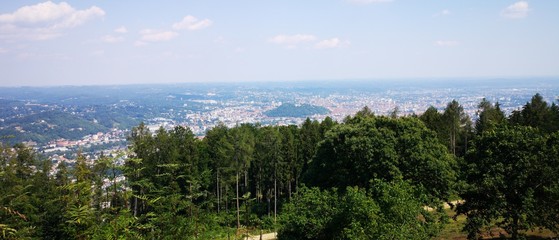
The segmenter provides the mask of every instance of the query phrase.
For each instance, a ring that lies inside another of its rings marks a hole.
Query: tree
[[[283,154],[282,158],[286,164],[287,168],[286,171],[282,171],[285,175],[284,179],[286,180],[285,185],[287,185],[288,196],[291,197],[292,193],[292,184],[293,182],[297,183],[297,179],[299,178],[300,170],[300,164],[298,163],[297,146],[296,138],[297,130],[296,126],[293,125],[289,126],[283,126],[278,128],[282,138],[281,143],[282,143],[281,150]]]
[[[35,218],[39,217],[36,206],[33,205],[38,189],[33,184],[32,178],[34,175],[34,169],[36,166],[36,159],[33,151],[21,144],[17,144],[12,148],[5,148],[0,142],[0,161],[1,165],[0,170],[0,234],[6,235],[8,239],[28,238],[36,234],[34,223]]]
[[[442,127],[442,115],[434,106],[430,106],[423,114],[419,116],[419,119],[424,123],[427,128],[436,132],[438,138],[440,139],[441,143],[446,143],[445,136],[445,132],[443,128]]]
[[[513,239],[519,238],[521,231],[537,227],[547,227],[556,231],[558,222],[557,198],[553,199],[549,196],[557,196],[556,190],[559,185],[559,181],[557,177],[559,173],[558,143],[557,134],[550,138],[532,127],[518,127],[500,127],[492,131],[484,131],[474,141],[473,148],[468,152],[464,166],[466,187],[459,196],[466,202],[458,207],[458,214],[465,214],[468,218],[464,230],[468,232],[469,239],[474,239],[483,227],[491,226],[491,222],[495,221],[497,226],[501,227],[511,235]]]
[[[377,232],[378,236],[373,239],[431,239],[439,233],[446,222],[447,218],[445,213],[440,209],[433,211],[426,210],[424,203],[428,197],[422,193],[422,189],[415,187],[409,181],[397,180],[389,182],[378,180],[371,181],[371,188],[369,195],[377,204],[380,209],[380,218],[378,221],[378,227]],[[358,239],[366,239],[362,237]]]
[[[133,127],[129,138],[131,153],[125,163],[126,167],[125,175],[129,181],[133,192],[133,197],[131,200],[133,215],[135,217],[146,212],[147,210],[144,197],[149,188],[153,185],[151,181],[149,181],[147,176],[149,170],[153,170],[153,166],[149,165],[150,158],[154,151],[153,146],[153,138],[151,132],[143,122],[137,127]]]
[[[418,118],[430,129],[436,132],[438,137],[441,142],[446,144],[449,151],[455,156],[462,157],[467,150],[469,141],[471,140],[473,133],[473,125],[471,120],[469,117],[464,111],[463,107],[455,100],[448,103],[442,114],[441,115],[435,107],[431,106]]]
[[[228,187],[224,183],[227,178],[231,168],[231,157],[233,150],[233,144],[229,140],[228,133],[229,135],[229,130],[224,124],[220,124],[213,128],[206,133],[206,137],[204,138],[204,142],[209,160],[209,166],[215,173],[215,189],[217,204],[217,212],[219,213],[222,207],[221,203],[223,200],[223,189]]]
[[[299,149],[300,151],[299,156],[303,164],[302,169],[303,172],[307,170],[310,161],[317,151],[318,143],[320,140],[320,126],[317,120],[311,121],[308,117],[301,126],[300,130],[299,135],[301,146]]]
[[[278,188],[276,184],[284,179],[280,179],[284,163],[281,149],[282,143],[282,139],[278,128],[268,126],[260,129],[256,146],[257,166],[258,169],[257,174],[262,186],[260,191],[265,190],[268,203],[268,213],[271,213],[271,199],[273,198],[274,201],[273,216],[276,222],[277,210]]]
[[[423,186],[427,194],[435,199],[447,199],[452,192],[455,175],[453,168],[455,163],[444,147],[437,139],[434,133],[426,128],[421,121],[415,118],[402,118],[394,119],[386,117],[358,117],[358,119],[350,119],[351,123],[342,124],[335,127],[330,131],[320,145],[317,153],[304,177],[304,182],[312,186],[318,186],[322,188],[336,187],[342,189],[348,186],[368,187],[370,179],[381,179],[387,181],[398,179],[409,180],[415,186]]]
[[[240,205],[239,182],[240,174],[244,172],[245,178],[245,187],[247,183],[247,169],[250,164],[251,160],[252,160],[255,142],[254,141],[254,137],[251,133],[248,125],[243,126],[238,126],[232,129],[230,134],[233,145],[233,162],[235,170],[236,175],[236,191],[237,225],[237,229],[241,228],[240,227]]]
[[[476,132],[477,134],[481,134],[485,131],[492,130],[506,121],[505,113],[501,111],[500,106],[498,102],[493,105],[488,101],[484,97],[478,105],[477,118],[475,126]]]
[[[428,128],[434,130],[438,128],[441,123],[441,117],[442,117],[438,110],[434,106],[430,106],[419,118],[421,119]]]
[[[472,125],[471,121],[468,115],[466,115],[462,106],[455,100],[451,101],[453,102],[448,103],[442,115],[441,119],[442,127],[445,133],[446,140],[448,141],[448,147],[451,153],[455,156],[463,156],[467,150],[467,144],[469,139],[471,139]]]
[[[324,137],[327,131],[328,131],[338,123],[336,121],[335,123],[331,117],[326,117],[320,124],[320,128],[321,136]]]
[[[60,197],[66,206],[64,216],[67,224],[64,228],[67,234],[77,239],[85,239],[92,234],[95,221],[92,200],[93,196],[92,187],[92,172],[86,161],[85,157],[79,153],[74,167],[71,172],[75,180],[62,187],[68,192]]]
[[[310,188],[302,187],[294,196],[291,202],[285,205],[282,215],[280,215],[280,220],[282,228],[279,230],[278,237],[280,240],[285,239],[335,239],[333,232],[340,232],[340,229],[334,230],[334,228],[339,227],[332,224],[337,215],[339,215],[340,208],[334,207],[339,204],[338,193],[335,189],[331,191],[327,190],[321,190],[318,188]],[[378,207],[374,205],[367,205],[374,208],[373,215],[378,211]]]
[[[555,132],[559,131],[559,105],[555,104],[557,103],[552,103],[552,104],[549,110],[550,110],[550,120],[548,123],[549,131],[551,132]]]
[[[423,207],[418,193],[409,183],[399,180],[388,182],[376,180],[371,182],[371,187],[369,191],[356,187],[347,187],[343,192],[335,189],[329,190],[321,190],[317,188],[301,188],[290,203],[285,204],[280,220],[282,224],[278,234],[278,239],[410,239],[430,239],[440,230],[441,223],[434,220],[432,216],[434,213],[426,211]]]
[[[530,102],[527,102],[522,108],[522,110],[513,111],[508,121],[513,125],[529,126],[540,129],[548,133],[553,132],[558,130],[559,128],[556,123],[559,123],[559,118],[555,118],[558,116],[557,111],[558,109],[556,105],[549,106],[547,102],[543,100],[543,97],[538,93],[532,97]]]

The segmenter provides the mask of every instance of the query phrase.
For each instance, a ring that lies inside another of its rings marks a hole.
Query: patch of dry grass
[[[433,239],[440,240],[444,240],[448,239],[457,240],[463,240],[467,239],[467,233],[461,231],[464,226],[466,222],[466,216],[460,215],[455,220],[451,219],[438,236]],[[535,229],[537,230],[529,231],[525,232],[526,239],[538,240],[545,239],[557,239],[559,236],[550,231],[546,229]],[[497,227],[493,227],[486,230],[482,235],[482,239],[501,239],[511,237],[502,229]],[[450,209],[445,209],[448,216],[452,218],[455,214],[455,211]]]

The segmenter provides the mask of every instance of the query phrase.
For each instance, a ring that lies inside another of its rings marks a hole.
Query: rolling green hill
[[[269,117],[295,117],[302,118],[314,115],[323,115],[331,112],[326,108],[319,106],[312,105],[308,104],[297,105],[290,103],[285,103],[280,106],[274,109],[265,112],[264,114]]]
[[[34,141],[40,143],[45,143],[51,140],[59,138],[72,139],[79,139],[86,135],[101,132],[106,132],[109,128],[94,122],[86,120],[79,116],[64,112],[56,111],[46,111],[19,118],[13,118],[3,123],[3,129],[0,130],[0,136],[10,136],[6,141],[13,143],[25,141]]]

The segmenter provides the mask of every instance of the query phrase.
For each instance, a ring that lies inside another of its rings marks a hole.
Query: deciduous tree
[[[559,185],[559,167],[557,147],[559,143],[556,135],[550,138],[534,127],[501,127],[494,130],[484,132],[474,140],[473,147],[466,157],[465,165],[467,188],[459,195],[466,202],[458,207],[458,213],[464,214],[468,217],[465,229],[469,234],[469,238],[474,239],[484,227],[492,226],[493,222],[510,233],[513,239],[518,239],[522,231],[536,227],[547,227],[553,230],[557,230],[558,209],[554,209],[559,200],[550,196],[557,196],[555,191]]]

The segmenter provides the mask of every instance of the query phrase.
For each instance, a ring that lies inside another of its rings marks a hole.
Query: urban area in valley
[[[428,107],[433,106],[442,111],[450,101],[457,100],[471,119],[475,120],[479,102],[484,98],[491,102],[498,102],[506,115],[518,109],[538,92],[549,103],[557,102],[559,94],[559,82],[554,79],[454,79],[450,80],[336,81],[318,81],[278,83],[178,84],[148,85],[96,86],[25,87],[0,88],[0,134],[3,142],[12,143],[23,142],[49,158],[54,162],[73,162],[78,150],[92,161],[102,153],[112,154],[127,147],[127,136],[132,128],[143,121],[153,133],[159,128],[170,129],[178,125],[188,127],[201,139],[207,130],[221,123],[229,127],[244,123],[271,125],[299,125],[308,118],[320,121],[328,116],[339,122],[366,106],[378,115],[421,115]]]

